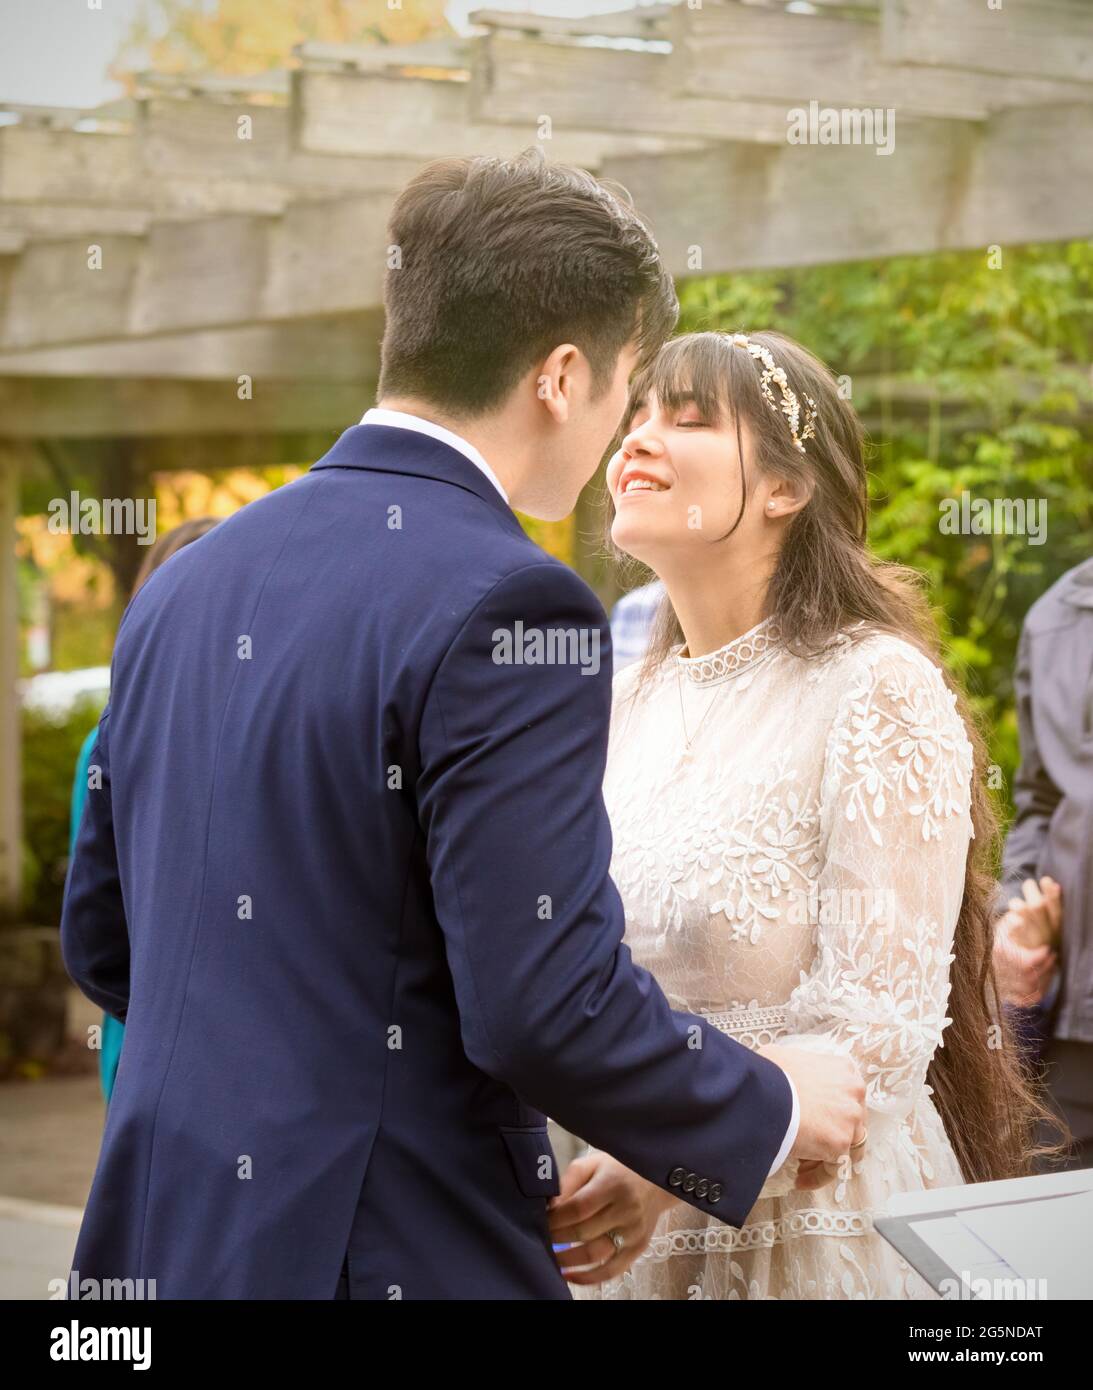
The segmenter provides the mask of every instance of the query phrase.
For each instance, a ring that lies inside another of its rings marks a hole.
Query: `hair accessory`
[[[772,410],[784,414],[789,425],[794,446],[801,452],[805,452],[804,442],[815,436],[816,404],[812,397],[805,395],[807,407],[804,429],[800,428],[801,411],[799,398],[789,386],[785,370],[777,365],[769,349],[751,340],[745,333],[726,334],[732,345],[744,349],[761,363],[763,369],[760,380],[760,390]],[[770,382],[777,384],[781,394],[781,404],[776,403]]]

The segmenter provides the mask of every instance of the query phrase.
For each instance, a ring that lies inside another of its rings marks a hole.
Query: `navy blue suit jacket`
[[[544,1113],[700,1210],[739,1225],[753,1203],[790,1123],[791,1091],[782,1071],[700,1020],[675,1012],[623,944],[624,912],[608,873],[611,839],[601,794],[610,706],[610,635],[601,605],[579,576],[535,546],[487,478],[454,448],[412,431],[371,424],[349,429],[308,475],[244,508],[158,569],[126,610],[114,653],[111,696],[91,759],[103,783],[89,793],[66,888],[61,937],[67,969],[87,995],[126,1024],[124,1045],[74,1267],[81,1277],[155,1279],[158,1298],[333,1298],[347,1253],[352,1298],[569,1298],[551,1251],[545,1204],[558,1187]],[[598,632],[600,663],[499,664],[495,656],[515,627]]]

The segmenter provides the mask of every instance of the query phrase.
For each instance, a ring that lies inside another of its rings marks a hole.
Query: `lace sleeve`
[[[821,798],[821,867],[807,906],[816,936],[816,956],[787,1005],[789,1034],[779,1042],[848,1052],[857,1060],[866,1083],[870,1127],[881,1116],[904,1119],[922,1093],[928,1067],[945,1029],[953,939],[962,898],[971,829],[970,806],[972,751],[953,696],[932,661],[904,642],[882,640],[869,648],[849,681],[827,743]]]

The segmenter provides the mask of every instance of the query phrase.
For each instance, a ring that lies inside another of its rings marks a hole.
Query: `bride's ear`
[[[813,489],[811,482],[807,478],[791,479],[783,478],[772,480],[764,505],[764,515],[772,520],[792,515],[802,510],[811,498]]]

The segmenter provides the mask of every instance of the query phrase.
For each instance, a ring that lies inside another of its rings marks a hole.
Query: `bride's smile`
[[[689,605],[679,590],[699,583],[741,593],[741,571],[749,577],[770,573],[789,518],[807,502],[807,491],[791,478],[762,470],[755,461],[760,440],[746,412],[737,410],[723,383],[714,388],[707,382],[690,378],[682,366],[665,370],[664,379],[634,385],[623,420],[621,444],[607,466],[606,480],[615,511],[610,533],[613,544],[657,572],[686,609]],[[687,634],[720,643],[735,631]],[[741,615],[744,630],[758,619],[750,611]]]
[[[622,425],[621,444],[607,467],[606,480],[614,507],[610,536],[615,547],[650,567],[666,584],[692,656],[712,651],[755,625],[763,617],[762,596],[792,517],[806,504],[810,490],[806,480],[758,467],[761,438],[746,410],[739,409],[725,378],[714,384],[683,362],[666,362],[655,376],[634,381]]]
[[[607,483],[616,511],[611,534],[615,545],[647,563],[682,545],[691,549],[703,535],[718,535],[731,527],[740,503],[736,431],[704,416],[695,399],[660,401],[652,390],[646,398],[631,402],[622,444],[608,466]]]
[[[633,493],[650,491],[656,493],[668,490],[671,485],[660,481],[643,471],[628,467],[624,471],[619,483],[618,492],[620,500]]]

